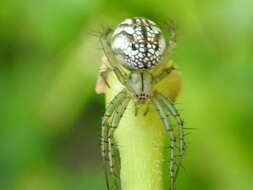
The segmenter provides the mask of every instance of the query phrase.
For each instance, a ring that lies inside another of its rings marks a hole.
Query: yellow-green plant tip
[[[169,177],[169,172],[168,165],[169,155],[168,151],[169,139],[166,131],[160,119],[158,114],[151,104],[148,114],[144,117],[145,106],[141,106],[136,117],[135,112],[134,103],[131,101],[126,110],[114,135],[120,153],[121,167],[120,177],[121,177],[122,190],[163,190],[168,189]],[[181,74],[179,71],[175,70],[158,85],[157,86],[157,90],[174,101],[181,88]],[[123,87],[116,78],[112,72],[107,79],[111,87],[106,89],[106,103],[108,104],[112,99]]]

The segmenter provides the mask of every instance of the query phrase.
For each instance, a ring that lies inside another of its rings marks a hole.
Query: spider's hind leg
[[[175,145],[176,141],[176,137],[173,129],[171,126],[170,120],[169,119],[169,115],[167,114],[163,104],[160,100],[155,97],[153,100],[152,100],[156,108],[157,112],[158,112],[163,123],[169,135],[170,139],[170,155],[169,168],[170,184],[169,188],[170,190],[174,190],[175,178],[175,151],[176,147]]]
[[[162,56],[161,61],[161,65],[165,65],[169,62],[170,58],[171,55],[174,48],[176,44],[176,27],[174,23],[172,22],[171,22],[166,25],[166,30],[169,30],[170,35],[168,39],[166,40],[166,44],[165,49]],[[169,66],[171,67],[164,68],[158,76],[154,77],[153,85],[154,83],[154,85],[161,81],[163,79],[167,76],[174,70],[176,69],[174,65]]]
[[[113,30],[110,28],[108,28],[104,30],[101,34],[99,39],[100,43],[101,44],[105,55],[108,59],[109,63],[113,65],[114,63],[115,65],[115,60],[113,52],[111,46],[109,39],[109,35],[111,34]]]
[[[99,70],[99,74],[97,78],[96,88],[96,92],[99,94],[107,92],[106,91],[106,85],[109,89],[110,87],[110,86],[107,80],[107,78],[108,74],[113,70],[111,69],[107,59],[104,55],[102,58],[102,63]]]
[[[171,65],[171,66],[162,70],[160,74],[154,77],[153,83],[154,85],[158,83],[167,76],[174,70],[176,69],[174,65]]]
[[[169,31],[170,34],[168,39],[166,41],[166,46],[164,51],[163,56],[162,62],[166,64],[168,62],[169,58],[171,55],[173,50],[174,50],[176,43],[176,27],[174,22],[170,22],[166,25],[165,29]]]
[[[127,78],[127,74],[117,65],[116,64],[117,62],[115,58],[114,53],[112,49],[111,44],[109,38],[110,33],[111,35],[112,29],[108,28],[109,29],[105,29],[104,33],[103,31],[99,39],[105,55],[107,59],[108,65],[110,71],[114,71],[115,74],[119,81],[123,84],[124,84]],[[104,78],[104,76],[101,77]]]

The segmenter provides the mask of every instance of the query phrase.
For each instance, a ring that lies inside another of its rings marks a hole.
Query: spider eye
[[[135,44],[133,42],[131,48],[132,46],[132,50],[137,50],[137,48]]]
[[[157,44],[155,44],[155,51],[158,51],[159,47],[159,45]]]

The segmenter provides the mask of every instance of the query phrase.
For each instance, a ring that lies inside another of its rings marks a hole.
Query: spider
[[[149,105],[153,104],[157,111],[164,126],[168,133],[170,142],[169,169],[169,189],[174,190],[176,178],[180,169],[185,148],[183,122],[176,108],[171,100],[163,95],[156,89],[156,85],[163,79],[176,69],[173,65],[164,69],[157,75],[152,74],[152,70],[160,65],[167,64],[172,51],[176,43],[176,33],[174,24],[169,25],[170,36],[166,41],[163,34],[157,24],[148,19],[140,17],[136,17],[127,19],[120,23],[116,30],[108,29],[103,32],[100,37],[100,42],[102,46],[109,65],[106,69],[100,73],[101,77],[109,88],[110,86],[106,80],[106,76],[108,72],[113,71],[119,81],[124,87],[112,100],[108,105],[102,120],[101,147],[101,154],[106,167],[107,186],[110,190],[108,179],[108,175],[116,176],[115,169],[115,153],[113,136],[126,109],[130,101],[134,102],[137,115],[138,106],[145,104]],[[170,115],[173,116],[178,126],[178,135],[176,135],[169,117]],[[180,158],[179,163],[174,162],[178,155]],[[179,155],[175,153],[178,147]],[[147,108],[145,114],[149,113]]]

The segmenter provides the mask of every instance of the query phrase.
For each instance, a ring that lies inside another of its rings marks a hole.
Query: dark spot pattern
[[[123,65],[129,69],[136,70],[148,70],[159,64],[163,53],[165,48],[165,41],[160,29],[158,27],[153,21],[143,18],[139,17],[135,17],[130,19],[127,19],[120,24],[116,29],[113,34],[112,39],[112,48],[119,63]]]

